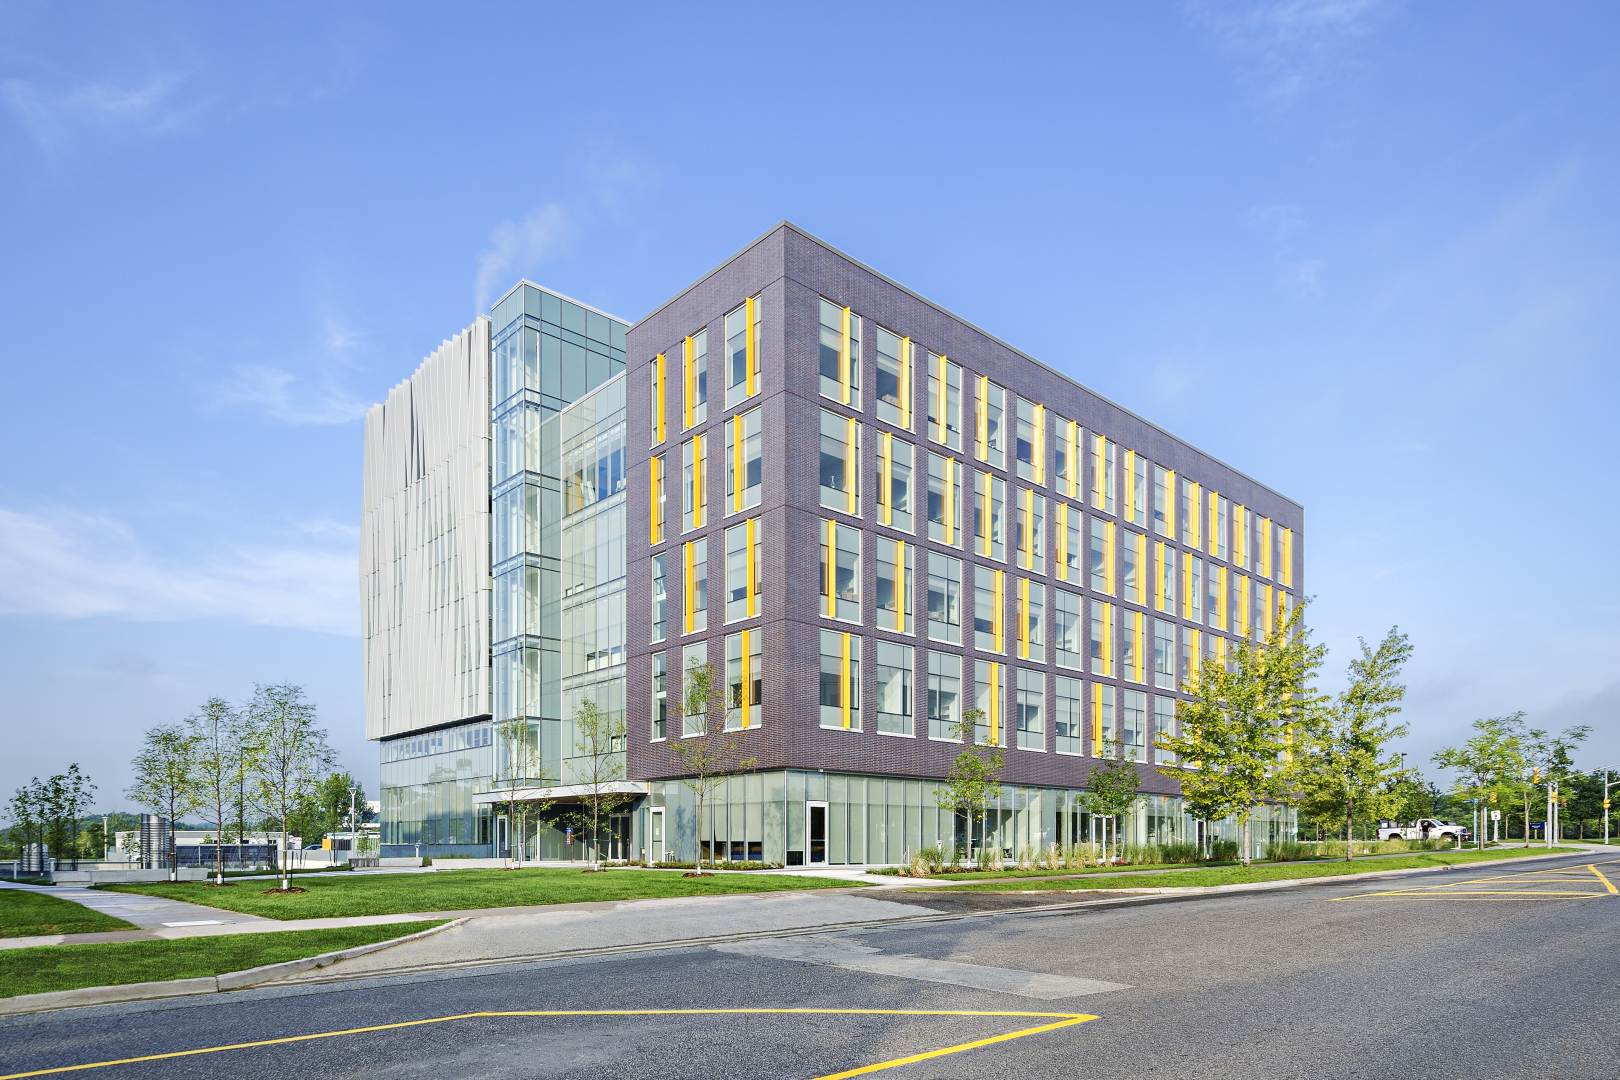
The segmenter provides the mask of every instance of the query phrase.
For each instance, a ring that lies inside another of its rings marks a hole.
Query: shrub
[[[1222,862],[1236,861],[1238,857],[1238,844],[1236,840],[1220,839],[1214,839],[1209,842],[1209,857],[1211,861]]]
[[[1200,854],[1196,845],[1190,842],[1171,842],[1160,846],[1162,861],[1168,864],[1192,864],[1200,861]]]
[[[1280,840],[1269,845],[1266,852],[1266,860],[1284,862],[1316,858],[1318,854],[1317,844],[1296,840]]]

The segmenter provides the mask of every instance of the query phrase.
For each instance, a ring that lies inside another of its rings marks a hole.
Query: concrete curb
[[[117,1003],[232,991],[274,980],[283,976],[331,965],[341,960],[380,951],[407,942],[421,939],[455,927],[467,921],[462,918],[404,936],[313,956],[226,973],[217,976],[94,987],[0,998],[0,1016],[17,1015],[100,1004]]]

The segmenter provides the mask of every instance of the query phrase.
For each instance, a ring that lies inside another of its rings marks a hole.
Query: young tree
[[[600,869],[600,828],[602,820],[627,801],[630,796],[614,787],[625,776],[625,761],[622,753],[626,727],[623,720],[604,713],[593,699],[586,697],[580,700],[575,712],[576,752],[580,755],[579,778],[584,789],[582,796],[590,839],[590,869]]]
[[[1258,804],[1281,800],[1287,793],[1287,758],[1295,729],[1307,723],[1322,703],[1312,686],[1326,650],[1310,643],[1302,618],[1304,604],[1299,604],[1286,619],[1277,620],[1265,643],[1232,642],[1226,664],[1207,658],[1185,688],[1194,698],[1177,704],[1180,735],[1159,734],[1155,747],[1175,756],[1177,764],[1158,767],[1161,773],[1179,780],[1189,811],[1208,821],[1236,816],[1240,827],[1242,864],[1250,864],[1252,815]]]
[[[252,792],[255,803],[279,824],[280,838],[278,857],[282,892],[291,889],[288,853],[289,839],[288,822],[296,806],[330,771],[335,757],[326,740],[326,732],[316,726],[317,712],[300,687],[290,684],[259,684],[246,711],[258,750],[253,765]]]
[[[127,793],[134,802],[168,819],[166,846],[171,882],[178,879],[177,852],[175,842],[175,831],[182,816],[200,806],[199,792],[194,779],[199,749],[196,738],[184,725],[163,723],[149,730],[132,765],[134,780]]]
[[[1591,734],[1590,725],[1574,725],[1556,734],[1539,729],[1530,730],[1522,737],[1532,768],[1540,771],[1540,781],[1547,789],[1547,821],[1544,833],[1549,847],[1561,839],[1561,820],[1566,786],[1575,772],[1573,764],[1574,750]]]
[[[505,794],[508,835],[508,858],[515,868],[522,869],[527,833],[527,821],[551,806],[551,800],[533,800],[520,798],[522,791],[538,782],[541,769],[540,757],[535,735],[528,720],[519,716],[502,722],[496,729],[505,756],[504,771],[497,782]]]
[[[1445,748],[1434,755],[1435,764],[1457,773],[1453,793],[1469,800],[1477,810],[1485,805],[1491,793],[1509,788],[1525,770],[1525,757],[1517,723],[1523,714],[1478,719],[1472,725],[1475,733],[1460,746]],[[1476,844],[1483,850],[1485,829],[1478,826],[1476,813]]]
[[[240,713],[222,698],[212,697],[187,719],[187,730],[195,741],[196,755],[193,776],[201,803],[211,812],[215,830],[215,854],[216,886],[223,885],[224,849],[227,830],[227,815],[236,787],[236,772],[246,751],[246,726]]]
[[[18,855],[25,869],[33,869],[30,854],[31,845],[42,843],[41,830],[40,782],[36,776],[31,782],[16,789],[8,805],[8,814],[13,823],[10,831],[16,845]]]
[[[1103,844],[1103,859],[1107,861],[1107,831],[1113,831],[1116,855],[1121,854],[1118,838],[1118,818],[1130,812],[1136,803],[1140,781],[1140,777],[1134,764],[1125,760],[1111,742],[1105,742],[1103,750],[1106,761],[1093,768],[1088,780],[1088,791],[1084,803],[1091,813],[1103,817],[1105,821],[1105,834]]]
[[[687,735],[673,747],[686,773],[679,781],[694,794],[696,835],[695,866],[699,876],[703,873],[703,845],[705,813],[708,801],[731,774],[749,771],[757,767],[757,758],[743,754],[744,744],[738,736],[710,731],[710,710],[716,699],[719,681],[714,665],[694,661],[685,668],[683,680],[683,701],[686,717],[702,717],[702,735],[700,740]]]
[[[1347,861],[1353,857],[1354,824],[1358,813],[1377,817],[1391,809],[1398,780],[1403,772],[1401,756],[1388,750],[1391,741],[1407,736],[1408,727],[1392,722],[1406,691],[1398,676],[1413,651],[1407,637],[1393,627],[1375,648],[1360,640],[1361,655],[1350,662],[1348,685],[1328,707],[1317,710],[1300,726],[1292,760],[1292,780],[1302,809],[1314,819],[1336,816],[1343,825]]]
[[[966,818],[968,823],[969,859],[973,859],[972,846],[973,822],[978,821],[984,851],[988,849],[988,807],[1000,796],[1000,775],[1004,765],[1004,752],[1002,748],[979,745],[976,738],[976,729],[983,716],[983,710],[971,708],[964,711],[961,720],[961,739],[966,745],[953,762],[948,772],[945,785],[935,790],[936,805]]]

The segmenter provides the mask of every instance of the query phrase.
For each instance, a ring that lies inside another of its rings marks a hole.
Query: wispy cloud
[[[57,150],[77,136],[108,133],[161,134],[182,129],[200,106],[182,96],[187,76],[178,72],[160,72],[133,84],[87,83],[53,90],[31,80],[12,78],[0,81],[0,100],[37,145],[47,151]]]
[[[494,298],[493,290],[512,276],[555,254],[566,241],[571,218],[560,203],[553,202],[541,206],[522,219],[502,221],[491,230],[488,245],[478,256],[474,289],[476,310],[485,311]]]
[[[1270,0],[1245,6],[1198,2],[1187,7],[1192,21],[1211,36],[1219,48],[1231,56],[1243,75],[1270,104],[1286,107],[1338,74],[1356,65],[1358,44],[1374,31],[1392,6],[1385,0]]]
[[[279,543],[225,544],[214,554],[195,559],[154,554],[126,522],[112,517],[62,509],[31,512],[0,507],[0,613],[64,618],[115,617],[139,622],[203,619],[348,635],[357,633],[356,553],[354,532],[329,531],[323,536],[303,529]]]
[[[342,383],[343,373],[353,366],[353,355],[361,342],[361,336],[342,321],[328,319],[323,326],[318,347],[321,357],[320,374],[308,379],[283,366],[260,363],[246,363],[233,366],[228,377],[206,388],[205,405],[212,409],[245,409],[258,412],[273,420],[297,426],[346,424],[363,418],[370,402],[348,391]]]
[[[1290,203],[1252,205],[1243,215],[1245,223],[1266,238],[1282,284],[1287,290],[1300,295],[1313,297],[1322,295],[1327,264],[1325,259],[1302,251],[1301,239],[1305,228],[1305,215],[1298,205]]]

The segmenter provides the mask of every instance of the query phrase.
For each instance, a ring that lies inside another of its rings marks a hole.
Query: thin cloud
[[[321,373],[311,380],[281,366],[261,363],[236,364],[227,378],[207,388],[205,405],[211,409],[243,409],[257,412],[275,421],[296,426],[321,426],[351,423],[363,417],[370,403],[345,389],[338,376],[354,366],[353,355],[362,340],[361,335],[339,320],[327,319],[320,334]]]
[[[239,544],[223,546],[215,556],[194,559],[154,554],[127,523],[112,517],[67,510],[26,511],[0,508],[0,614],[42,616],[65,619],[108,617],[140,622],[165,622],[206,619],[351,636],[357,633],[356,575],[357,555],[353,536],[304,534],[279,545]]]
[[[474,287],[476,311],[486,311],[494,297],[493,290],[515,274],[555,254],[564,243],[569,229],[570,217],[559,203],[551,202],[540,207],[521,219],[500,222],[492,229],[486,249],[478,256]]]
[[[1358,63],[1357,46],[1374,31],[1392,6],[1384,0],[1275,0],[1241,7],[1199,2],[1187,8],[1192,22],[1210,36],[1217,46],[1232,58],[1244,78],[1257,88],[1263,98],[1274,106],[1286,107]]]
[[[116,132],[128,134],[165,134],[184,128],[199,106],[180,96],[187,77],[179,72],[160,72],[137,84],[88,83],[62,89],[50,89],[25,79],[13,78],[0,81],[0,98],[14,118],[42,150],[54,151],[80,136]]]
[[[1251,205],[1243,214],[1244,223],[1265,237],[1281,283],[1288,291],[1304,296],[1317,297],[1323,294],[1326,260],[1301,250],[1301,239],[1306,229],[1306,219],[1302,208],[1292,202]]]

